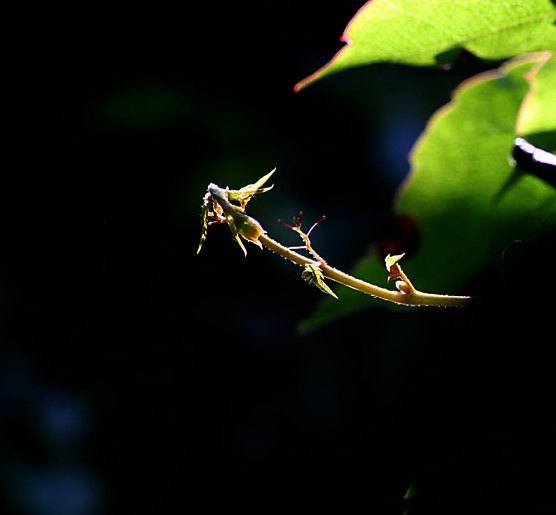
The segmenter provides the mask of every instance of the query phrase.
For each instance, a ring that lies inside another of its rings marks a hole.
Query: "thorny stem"
[[[399,304],[414,306],[430,306],[461,307],[469,303],[471,297],[461,296],[454,296],[433,294],[421,292],[413,288],[409,293],[398,292],[380,287],[363,281],[330,266],[328,264],[312,260],[291,250],[264,234],[260,234],[259,240],[263,246],[300,266],[304,266],[308,264],[319,265],[324,277],[343,285],[372,296],[387,301]]]
[[[309,235],[313,229],[324,217],[312,226],[306,234],[301,229],[301,214],[294,219],[295,227],[284,224],[299,234],[305,246],[289,248],[270,238],[257,220],[247,215],[245,211],[246,204],[254,195],[268,191],[272,187],[262,187],[274,170],[256,182],[237,190],[225,189],[211,183],[204,198],[202,217],[202,234],[197,253],[199,252],[206,238],[207,228],[212,222],[228,223],[233,235],[246,255],[247,252],[242,242],[242,238],[261,247],[263,246],[298,265],[304,267],[303,278],[324,292],[336,298],[336,296],[324,282],[322,278],[326,278],[361,292],[386,301],[411,306],[440,306],[449,307],[464,306],[470,301],[471,297],[430,294],[416,290],[397,262],[404,256],[387,256],[386,267],[390,273],[388,280],[401,279],[395,283],[399,291],[389,290],[363,281],[330,266],[313,249],[310,242]],[[311,254],[314,260],[295,252],[292,248],[303,248]]]

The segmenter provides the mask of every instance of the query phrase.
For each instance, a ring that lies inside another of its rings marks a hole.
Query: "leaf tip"
[[[405,255],[405,253],[400,254],[392,256],[388,254],[385,259],[385,265],[388,272],[392,271],[391,270],[391,267],[400,261]]]

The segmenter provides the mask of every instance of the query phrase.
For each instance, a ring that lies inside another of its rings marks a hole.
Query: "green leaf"
[[[453,100],[434,115],[412,151],[411,160],[412,170],[398,197],[396,212],[410,217],[418,227],[420,243],[416,254],[404,258],[404,270],[419,290],[442,294],[455,294],[472,278],[486,269],[498,265],[504,250],[512,240],[532,238],[556,227],[556,191],[537,177],[522,174],[509,188],[505,186],[515,172],[509,159],[516,130],[516,122],[522,103],[530,89],[539,93],[554,80],[554,57],[547,53],[514,59],[497,70],[485,73],[465,81],[456,91]],[[377,301],[346,288],[338,288],[336,292],[340,300],[334,303],[324,301],[312,316],[301,325],[301,330],[307,330],[342,316],[377,305]],[[375,250],[359,264],[353,275],[378,285],[385,285],[384,258]],[[542,111],[536,111],[535,120],[542,120],[543,129],[556,131],[556,116],[546,120]]]
[[[274,187],[272,186],[264,188],[262,187],[267,181],[275,172],[276,168],[273,169],[273,170],[259,179],[259,180],[252,184],[245,186],[238,190],[228,190],[227,192],[229,200],[236,201],[242,203],[244,207],[247,203],[254,195],[266,192],[272,189]]]
[[[494,60],[505,59],[525,53],[556,49],[556,5],[550,0],[374,0],[366,3],[349,23],[341,39],[346,44],[330,62],[295,86],[296,92],[320,78],[349,68],[379,62],[390,62],[413,65],[442,65],[451,62],[461,49],[465,49],[480,58]]]
[[[533,77],[531,89],[524,102],[520,111],[517,123],[517,133],[542,146],[546,144],[552,143],[553,147],[546,150],[556,150],[556,139],[554,134],[556,122],[556,56],[545,61],[541,62]],[[550,140],[542,141],[539,140],[540,135],[551,135]]]

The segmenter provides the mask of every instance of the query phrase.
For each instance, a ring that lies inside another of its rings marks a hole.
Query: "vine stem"
[[[313,260],[291,250],[264,234],[259,235],[258,241],[266,248],[300,266],[313,265],[319,266],[324,277],[368,295],[393,303],[411,306],[426,306],[459,307],[467,305],[472,297],[433,294],[421,292],[411,287],[411,291],[405,292],[398,292],[380,287],[356,278],[332,267],[322,261]]]

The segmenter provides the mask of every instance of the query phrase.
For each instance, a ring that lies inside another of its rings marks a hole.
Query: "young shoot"
[[[323,292],[337,299],[336,295],[324,281],[327,279],[389,302],[411,306],[434,306],[455,307],[467,305],[471,298],[466,296],[455,296],[425,293],[416,289],[401,268],[399,262],[405,254],[394,256],[388,255],[385,259],[385,266],[389,273],[388,282],[395,279],[396,291],[383,288],[356,278],[332,267],[313,249],[309,236],[312,231],[324,218],[319,219],[306,234],[301,227],[302,213],[293,219],[294,225],[281,223],[294,231],[301,237],[303,244],[295,247],[287,247],[269,237],[259,222],[246,214],[246,205],[253,196],[269,191],[272,187],[263,187],[276,170],[273,170],[257,181],[238,190],[223,188],[211,183],[203,199],[202,214],[202,233],[197,253],[199,253],[207,236],[208,226],[217,223],[226,223],[246,256],[247,252],[242,240],[253,243],[262,249],[264,247],[298,265],[303,267],[302,278]],[[306,250],[311,257],[300,254],[295,250]]]

